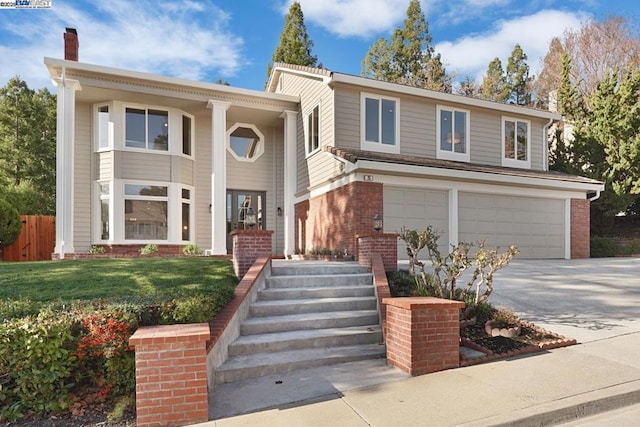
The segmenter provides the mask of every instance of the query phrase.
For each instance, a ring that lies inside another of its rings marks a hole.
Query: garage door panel
[[[544,199],[515,196],[491,195],[459,192],[459,240],[464,241],[476,241],[487,237],[487,246],[499,246],[503,249],[514,243],[521,250],[519,257],[528,258],[564,258],[564,200]]]

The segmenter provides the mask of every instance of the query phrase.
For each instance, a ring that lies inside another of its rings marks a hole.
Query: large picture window
[[[130,184],[124,184],[124,204],[125,240],[167,240],[168,232],[168,194],[166,186],[161,186]]]
[[[169,146],[168,141],[169,129],[169,115],[168,111],[150,109],[126,108],[125,113],[125,143],[126,147],[151,150],[168,151]]]
[[[438,120],[436,129],[437,139],[437,158],[444,159],[470,162],[470,157],[469,135],[470,131],[470,111],[446,107],[437,106],[437,113]]]
[[[399,100],[370,94],[361,94],[361,119],[362,149],[397,153],[399,150]]]
[[[530,122],[522,120],[509,118],[503,118],[503,141],[502,146],[503,158],[502,162],[503,166],[519,167],[530,168]]]

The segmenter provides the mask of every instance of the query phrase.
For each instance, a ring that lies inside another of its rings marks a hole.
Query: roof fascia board
[[[377,80],[334,72],[329,83],[330,85],[334,83],[341,83],[375,89],[432,99],[436,101],[459,104],[479,108],[490,109],[517,115],[560,121],[563,115],[553,112],[494,102],[480,99],[445,93]]]
[[[149,73],[134,71],[83,63],[72,61],[45,57],[44,62],[49,70],[51,77],[59,77],[60,71],[63,67],[68,70],[72,70],[113,75],[126,78],[150,81],[163,84],[208,90],[213,90],[234,95],[240,95],[249,96],[272,100],[297,103],[300,99],[295,96],[265,92],[205,82],[165,76]]]
[[[276,84],[277,80],[276,76],[283,72],[295,74],[320,80],[325,84],[329,84],[332,78],[333,77],[327,76],[322,76],[308,71],[285,67],[277,66],[273,68],[273,69],[269,80],[267,86],[269,93],[274,93],[275,89],[274,85]]]
[[[463,180],[487,182],[512,185],[517,185],[569,190],[594,192],[604,190],[604,184],[596,184],[573,182],[530,177],[523,177],[511,175],[503,175],[480,172],[456,170],[449,169],[410,165],[404,165],[392,163],[378,162],[367,160],[357,160],[356,165],[357,169],[361,171],[369,170],[383,173],[406,174],[437,177],[455,180]]]

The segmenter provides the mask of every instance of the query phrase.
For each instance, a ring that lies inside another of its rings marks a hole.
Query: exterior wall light
[[[375,231],[379,232],[383,227],[383,219],[381,215],[380,214],[376,214],[373,219],[373,227]]]
[[[246,212],[244,221],[245,225],[245,226],[249,226],[250,229],[253,229],[257,222],[257,217],[255,212],[252,207],[251,208],[250,206]]]

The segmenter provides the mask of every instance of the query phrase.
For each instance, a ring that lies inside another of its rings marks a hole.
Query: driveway
[[[551,331],[573,338],[582,343],[640,331],[640,258],[601,258],[581,260],[515,260],[506,268],[497,272],[494,277],[494,291],[489,300],[495,305],[513,308],[519,316]]]

